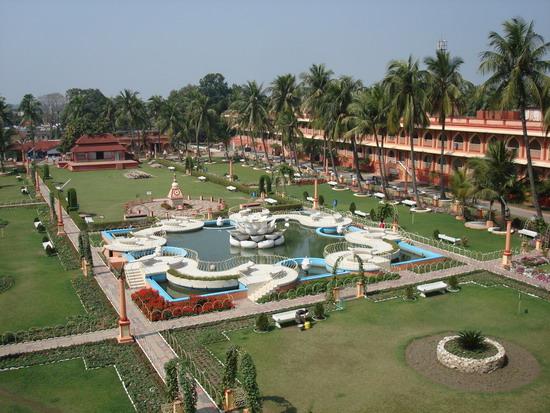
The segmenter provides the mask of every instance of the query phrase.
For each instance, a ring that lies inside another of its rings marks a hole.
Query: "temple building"
[[[184,199],[183,194],[176,179],[175,172],[174,174],[173,181],[171,187],[167,196],[168,200],[168,204],[173,208],[177,209],[182,208]]]

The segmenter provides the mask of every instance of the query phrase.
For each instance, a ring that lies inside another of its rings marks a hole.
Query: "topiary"
[[[177,371],[178,367],[177,362],[179,361],[175,358],[170,360],[164,364],[165,374],[166,379],[165,379],[167,391],[167,396],[171,402],[176,399],[178,395],[178,384]]]
[[[242,384],[245,394],[245,405],[248,409],[250,413],[260,413],[262,410],[262,402],[259,388],[257,382],[257,375],[256,368],[251,356],[247,353],[243,354],[240,368],[242,380]]]
[[[303,192],[303,197],[304,201],[307,201],[307,199],[309,196],[308,192],[306,191]]]
[[[439,240],[440,231],[438,229],[434,229],[433,233],[433,237],[435,240]]]
[[[319,302],[320,303],[316,303],[313,310],[314,316],[316,319],[321,320],[325,318],[325,309],[323,303]]]
[[[356,209],[356,204],[353,202],[352,201],[349,207],[349,211],[352,213],[354,213],[355,212],[357,208]]]
[[[267,314],[264,313],[260,314],[256,317],[255,326],[256,330],[264,332],[269,330],[269,322]]]
[[[453,275],[453,276],[450,277],[448,281],[449,285],[449,287],[453,290],[457,290],[459,286],[457,277]]]
[[[50,174],[49,165],[47,164],[46,163],[43,167],[43,178],[44,180],[52,178],[50,176]]]
[[[405,292],[405,299],[408,300],[413,300],[414,298],[414,292],[413,287],[409,285],[409,286],[406,287]]]
[[[68,209],[71,210],[77,210],[78,208],[78,203],[76,190],[74,188],[70,188],[67,193]]]
[[[232,346],[227,350],[226,355],[226,361],[224,371],[223,379],[222,381],[223,389],[230,389],[235,387],[236,380],[237,376],[238,364],[238,352],[236,347]]]
[[[319,195],[318,198],[318,202],[320,206],[323,206],[325,202],[325,200],[323,195]]]

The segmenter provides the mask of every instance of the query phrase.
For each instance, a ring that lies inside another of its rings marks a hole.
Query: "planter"
[[[327,317],[326,316],[322,318],[317,318],[314,316],[311,318],[315,321],[323,321],[327,319]]]
[[[451,293],[456,293],[460,291],[460,288],[453,289],[453,288],[448,287],[446,290]]]
[[[420,213],[427,213],[432,211],[432,209],[428,208],[418,208],[414,207],[410,209],[411,212]]]
[[[438,361],[446,367],[466,373],[479,373],[484,374],[492,372],[500,368],[504,365],[506,358],[506,353],[504,347],[499,343],[488,338],[484,339],[486,344],[494,346],[497,350],[497,354],[489,357],[477,359],[463,357],[453,354],[445,349],[445,345],[450,341],[458,338],[458,336],[448,336],[440,340],[437,346],[436,353]]]

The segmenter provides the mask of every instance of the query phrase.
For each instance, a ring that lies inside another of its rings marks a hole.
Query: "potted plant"
[[[404,299],[407,301],[413,301],[417,298],[415,296],[413,287],[409,285],[405,289]]]
[[[459,287],[458,280],[456,276],[451,276],[448,281],[448,285],[449,285],[447,289],[450,292],[457,292],[460,290]]]
[[[313,319],[316,321],[320,321],[326,319],[325,310],[323,303],[319,302],[320,303],[316,303],[313,309]]]
[[[269,321],[267,314],[263,313],[257,316],[255,322],[255,326],[254,331],[257,332],[268,332],[270,328]]]

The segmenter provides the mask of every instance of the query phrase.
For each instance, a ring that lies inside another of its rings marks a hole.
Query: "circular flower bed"
[[[15,281],[13,277],[9,276],[3,276],[1,277],[0,278],[0,293],[2,293],[12,288],[15,283]]]
[[[482,351],[468,351],[461,348],[457,343],[459,336],[445,336],[437,345],[437,360],[446,367],[467,373],[489,373],[504,366],[506,354],[504,347],[499,343],[488,338],[484,338],[485,349]]]

